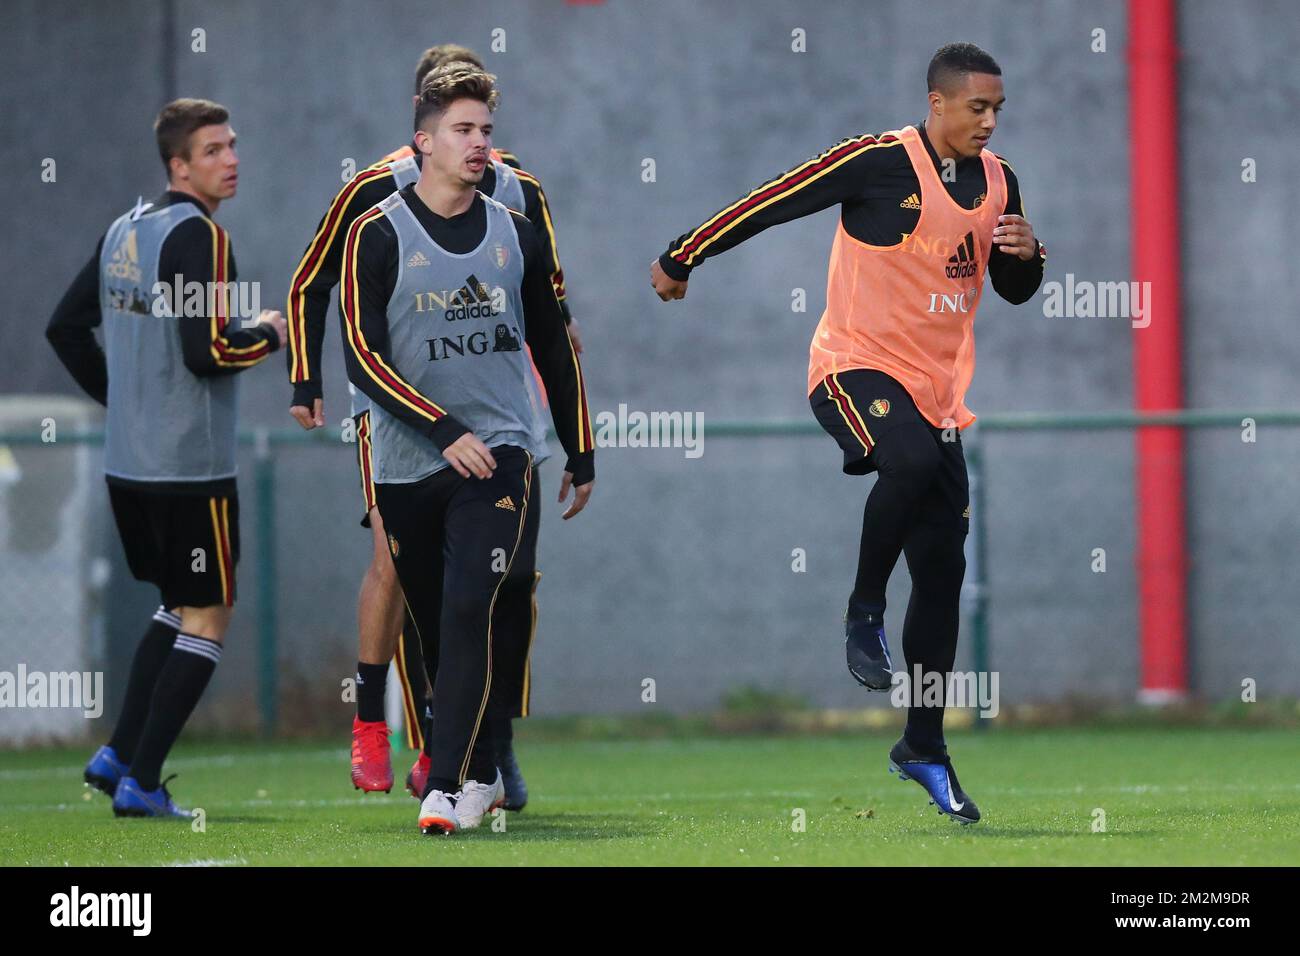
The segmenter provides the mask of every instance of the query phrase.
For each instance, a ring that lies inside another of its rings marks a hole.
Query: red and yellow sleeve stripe
[[[426,398],[413,388],[375,352],[368,345],[361,327],[359,283],[358,276],[358,251],[363,230],[369,224],[384,216],[382,210],[374,208],[359,216],[353,223],[347,233],[344,249],[340,298],[348,343],[365,372],[386,392],[394,399],[432,423],[446,416],[446,411]]]
[[[229,323],[229,290],[227,286],[230,275],[230,246],[228,234],[209,218],[207,222],[212,234],[212,273],[215,293],[212,314],[210,318],[210,351],[216,365],[223,367],[248,367],[257,364],[271,354],[270,341],[262,340],[251,346],[238,347],[232,344],[224,333]]]
[[[708,247],[755,213],[796,193],[869,149],[901,143],[900,139],[891,132],[877,137],[865,135],[849,139],[799,166],[764,184],[716,214],[689,234],[685,241],[669,252],[669,257],[687,266],[693,266],[699,257]]]
[[[570,356],[575,372],[577,388],[577,415],[578,453],[586,452],[594,449],[594,440],[592,435],[590,417],[584,379],[580,362],[566,328],[565,332],[566,340],[569,344]]]
[[[290,350],[290,380],[295,384],[312,378],[315,372],[310,366],[306,347],[305,300],[306,291],[318,273],[329,249],[340,236],[340,226],[356,193],[363,185],[393,175],[386,165],[391,159],[387,157],[379,163],[357,174],[337,194],[293,275],[288,301],[288,342]]]
[[[566,296],[563,271],[560,264],[554,229],[545,193],[538,179],[530,174],[520,169],[515,169],[516,174],[521,181],[529,183],[537,189],[546,234],[545,239],[549,246],[552,261],[556,267],[551,277],[553,287],[558,301],[563,302]]]

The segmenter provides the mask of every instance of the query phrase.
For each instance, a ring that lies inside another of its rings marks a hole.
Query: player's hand
[[[306,430],[324,426],[323,411],[323,399],[316,398],[311,409],[301,405],[293,405],[290,409],[291,416]]]
[[[686,296],[688,281],[682,281],[674,280],[663,271],[658,259],[654,259],[651,266],[651,280],[653,288],[662,301],[667,301],[681,299]]]
[[[266,325],[274,329],[277,335],[279,347],[283,347],[287,340],[287,323],[281,312],[273,310],[262,310],[258,318],[257,325]]]
[[[472,475],[480,479],[489,478],[497,465],[488,447],[472,433],[467,432],[443,450],[442,454],[462,478],[468,478]]]
[[[567,520],[582,511],[586,506],[594,487],[594,479],[585,484],[574,488],[574,497],[573,501],[563,514],[562,519]],[[569,490],[572,485],[573,473],[566,471],[563,475],[557,502],[564,503],[568,495]]]
[[[998,217],[998,225],[993,232],[993,242],[1002,251],[1027,261],[1037,252],[1037,241],[1031,225],[1022,217],[1017,215],[1003,215]]]
[[[581,355],[584,351],[579,324],[576,319],[571,318],[567,326],[570,339],[577,354]]]

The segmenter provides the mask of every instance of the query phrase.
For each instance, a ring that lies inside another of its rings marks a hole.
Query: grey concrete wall
[[[169,94],[210,96],[230,106],[243,160],[240,193],[218,215],[233,236],[242,279],[262,281],[264,297],[278,301],[348,158],[363,166],[407,138],[412,65],[426,44],[454,40],[479,48],[502,83],[497,139],[542,178],[551,200],[574,313],[582,322],[592,409],[701,410],[707,422],[744,418],[811,421],[804,392],[807,342],[821,309],[835,210],[777,228],[698,270],[686,302],[662,305],[648,289],[647,265],[669,240],[748,189],[849,135],[898,127],[924,116],[924,64],[940,43],[969,38],[1002,62],[1009,101],[993,145],[1018,171],[1030,219],[1049,248],[1048,279],[1128,280],[1129,214],[1124,2],[823,3],[667,2],[573,7],[555,3],[181,3],[174,15],[175,90],[165,90],[157,5],[6,4],[0,43],[7,128],[0,155],[19,185],[4,194],[10,308],[0,324],[0,389],[16,392],[72,389],[49,352],[25,353],[67,281],[118,209],[163,185],[148,126]],[[534,701],[538,712],[640,709],[640,679],[656,677],[661,708],[707,708],[740,683],[797,691],[823,705],[852,706],[864,699],[842,670],[840,614],[852,577],[861,507],[871,481],[841,476],[834,444],[820,437],[709,440],[701,460],[667,448],[602,451],[596,502],[579,520],[564,524],[548,502],[541,545],[542,587]],[[1283,164],[1293,148],[1299,26],[1285,3],[1182,4],[1185,334],[1188,404],[1206,407],[1294,407],[1295,307],[1281,294],[1296,200]],[[1007,703],[1077,694],[1130,699],[1137,686],[1132,435],[1064,433],[985,435],[993,655]],[[1296,635],[1295,431],[1264,430],[1253,446],[1230,434],[1195,433],[1188,441],[1194,686],[1210,695],[1231,694],[1243,675],[1259,677],[1269,692],[1300,693]],[[308,710],[346,673],[352,656],[354,593],[370,542],[355,526],[356,488],[350,446],[284,452],[280,458],[280,572],[285,683]],[[989,293],[978,321],[979,367],[967,401],[976,412],[1117,410],[1132,407],[1132,335],[1127,320],[1045,318],[1039,299],[1015,308]],[[253,672],[251,605],[244,606],[207,715],[212,722],[240,722]],[[243,415],[249,423],[286,426],[288,390],[280,359],[244,376]],[[326,344],[327,416],[337,422],[347,408],[337,333]],[[898,643],[909,587],[902,561],[889,590],[891,632]],[[42,156],[59,158],[58,184],[39,183]],[[1259,159],[1259,182],[1240,183],[1241,157]],[[245,477],[245,542],[253,540],[251,484]],[[794,547],[807,549],[808,573],[789,570]],[[1107,549],[1107,573],[1089,570],[1095,547]],[[792,29],[806,30],[807,53],[791,53]],[[791,312],[792,289],[807,290],[807,312]],[[206,30],[206,53],[189,51],[194,28]],[[1090,51],[1093,29],[1106,30],[1107,52]],[[643,159],[655,159],[657,182],[641,181]],[[495,28],[505,30],[506,52],[489,52]],[[549,465],[543,491],[553,497],[559,475]],[[251,596],[249,549],[240,586]]]
[[[1185,341],[1187,403],[1200,407],[1296,408],[1295,368],[1300,358],[1299,312],[1291,293],[1294,269],[1288,262],[1299,204],[1291,175],[1297,139],[1294,125],[1279,120],[1300,106],[1300,73],[1293,50],[1300,31],[1293,4],[1255,1],[1244,6],[1250,16],[1228,16],[1214,3],[1198,2],[1183,5],[1181,32],[1184,305],[1188,316]],[[1208,694],[1238,692],[1243,676],[1256,677],[1261,689],[1294,691],[1300,681],[1300,544],[1297,496],[1300,437],[1295,430],[1260,428],[1255,443],[1244,443],[1237,432],[1197,433],[1188,443],[1190,614],[1194,629],[1192,657],[1198,685]],[[1244,183],[1242,163],[1255,160],[1256,182]]]

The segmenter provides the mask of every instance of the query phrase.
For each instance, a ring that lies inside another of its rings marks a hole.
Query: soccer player
[[[113,797],[113,811],[120,816],[188,816],[173,801],[161,777],[163,763],[207,685],[219,659],[235,599],[239,540],[236,453],[237,374],[258,364],[284,343],[287,329],[281,313],[263,310],[252,328],[239,328],[231,321],[228,284],[236,280],[230,237],[212,218],[221,202],[236,194],[238,161],[227,109],[204,99],[179,99],[163,107],[155,124],[157,145],[169,178],[166,192],[118,217],[63,297],[48,325],[47,337],[81,388],[107,408],[104,461],[111,506],[133,576],[157,585],[162,600],[135,653],[120,716],[109,742],[97,750],[83,772],[86,782]],[[102,324],[104,347],[97,342],[92,329]]]
[[[1026,219],[1016,177],[1009,164],[986,148],[1004,101],[1001,71],[991,56],[969,43],[941,47],[927,68],[929,110],[923,122],[879,135],[852,137],[748,193],[672,243],[651,267],[652,284],[663,301],[684,297],[692,268],[768,228],[838,204],[841,209],[829,266],[826,309],[812,339],[807,387],[813,413],[843,450],[843,470],[851,475],[879,474],[864,509],[857,574],[845,616],[847,665],[853,677],[871,690],[889,689],[892,669],[883,622],[886,583],[902,551],[913,581],[901,639],[909,673],[948,675],[955,659],[969,507],[967,474],[959,433],[976,420],[963,401],[974,370],[973,324],[987,269],[995,291],[1012,304],[1028,301],[1041,282],[1045,253]],[[979,820],[979,810],[960,788],[943,736],[943,707],[922,706],[915,686],[904,735],[890,751],[891,769],[922,784],[941,811],[965,824]]]
[[[511,578],[526,586],[534,578],[535,548],[525,531],[534,502],[535,462],[547,456],[535,382],[523,349],[526,342],[549,395],[553,420],[567,457],[558,500],[576,492],[565,519],[583,510],[594,486],[594,451],[581,369],[552,286],[541,244],[527,219],[476,190],[490,161],[492,114],[498,95],[491,75],[464,62],[453,62],[426,76],[415,108],[415,146],[422,156],[419,178],[355,219],[345,239],[340,300],[349,379],[371,399],[373,481],[389,549],[423,652],[433,692],[429,767],[418,819],[423,833],[444,833],[474,826],[506,797],[501,773],[480,732],[498,690],[494,675],[497,601]]]
[[[362,791],[389,790],[393,782],[384,701],[387,670],[396,653],[409,744],[422,752],[407,777],[407,789],[418,799],[430,764],[423,731],[429,717],[424,665],[405,610],[375,499],[371,461],[372,428],[365,395],[353,395],[353,406],[364,507],[361,524],[372,530],[372,559],[359,593],[359,657],[357,671],[357,712],[353,723],[352,781]],[[418,177],[422,156],[412,143],[395,150],[351,180],[334,198],[295,272],[288,301],[290,379],[294,387],[291,415],[308,430],[324,425],[321,357],[330,293],[338,281],[344,239],[353,221],[362,213]],[[511,693],[501,692],[501,711],[489,715],[488,736],[505,778],[508,810],[521,810],[527,801],[527,787],[512,749],[512,718],[528,714],[529,659],[536,615],[535,592],[540,572],[530,581],[508,580],[498,601],[497,680],[510,685]],[[479,186],[480,191],[528,217],[540,235],[547,269],[577,351],[582,351],[577,324],[569,313],[548,203],[538,179],[520,168],[514,155],[493,150]],[[451,62],[467,62],[482,70],[484,65],[473,51],[453,43],[428,48],[416,65],[414,106],[422,81],[431,71]],[[535,508],[526,534],[535,542],[540,515]]]

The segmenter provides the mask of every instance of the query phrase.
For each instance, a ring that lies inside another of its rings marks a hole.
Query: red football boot
[[[354,786],[366,792],[383,791],[389,793],[393,785],[393,773],[391,764],[388,727],[385,721],[363,722],[354,717],[351,762],[351,775]]]
[[[428,777],[431,764],[430,758],[422,752],[406,777],[406,788],[409,793],[418,800],[422,800],[425,786]]]

